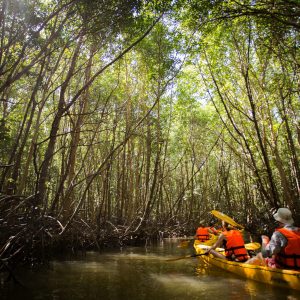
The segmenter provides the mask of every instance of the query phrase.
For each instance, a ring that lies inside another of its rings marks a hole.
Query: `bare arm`
[[[225,235],[221,234],[218,239],[215,243],[211,248],[212,249],[216,249],[216,248],[221,246],[223,241],[225,240]]]

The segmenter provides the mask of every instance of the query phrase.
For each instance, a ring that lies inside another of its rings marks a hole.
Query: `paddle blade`
[[[198,257],[198,256],[207,255],[207,253],[202,253],[200,254],[194,254],[186,256],[179,257],[175,258],[168,259],[165,261],[175,261],[184,259]]]
[[[212,214],[219,219],[220,219],[233,226],[243,228],[245,227],[237,223],[231,218],[223,213],[216,210],[212,210],[211,213]]]
[[[169,261],[174,261],[190,258],[195,257],[195,255],[187,255],[189,256],[185,256],[174,258],[168,259],[165,261],[171,262]]]
[[[253,243],[249,243],[245,244],[245,248],[248,250],[253,250],[253,251],[257,250],[261,248],[261,244],[257,242],[251,242]]]

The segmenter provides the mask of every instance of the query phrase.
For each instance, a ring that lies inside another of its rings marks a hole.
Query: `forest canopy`
[[[175,0],[171,1],[115,0],[1,0],[0,20],[0,249],[0,259],[9,259],[51,245],[75,243],[77,247],[99,247],[113,243],[122,244],[132,240],[143,240],[155,236],[191,234],[200,219],[211,220],[210,211],[216,209],[232,216],[251,232],[260,232],[265,224],[269,224],[273,209],[284,206],[291,209],[298,223],[300,214],[300,149],[299,54],[300,6],[298,1],[261,0],[251,1]]]

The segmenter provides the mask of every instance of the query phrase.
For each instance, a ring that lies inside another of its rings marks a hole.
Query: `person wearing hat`
[[[262,235],[262,249],[261,253],[263,258],[265,258],[268,266],[273,267],[298,270],[300,269],[300,230],[298,227],[294,226],[294,222],[291,211],[287,208],[279,208],[273,216],[278,223],[278,227],[272,235],[270,241],[267,236]]]
[[[271,236],[270,240],[268,236],[262,235],[262,248],[261,252],[257,254],[254,258],[249,259],[246,263],[250,264],[267,266],[273,268],[279,268],[299,270],[300,268],[300,228],[293,226],[294,222],[291,211],[287,208],[279,208],[273,216],[278,223],[278,227]]]

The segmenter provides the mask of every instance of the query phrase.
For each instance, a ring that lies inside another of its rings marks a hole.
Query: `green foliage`
[[[275,183],[280,204],[292,206],[296,212],[299,156],[299,37],[297,13],[299,8],[297,2],[289,1],[284,9],[282,1],[135,1],[118,0],[108,1],[84,0],[70,1],[8,1],[1,32],[1,99],[9,100],[9,105],[1,106],[0,137],[0,159],[3,164],[10,159],[18,166],[3,175],[3,187],[23,185],[24,194],[34,194],[42,167],[48,162],[46,185],[45,212],[55,203],[52,213],[61,218],[61,211],[69,205],[70,215],[78,208],[77,214],[84,220],[89,219],[99,223],[118,219],[121,224],[132,224],[147,213],[149,219],[188,220],[192,223],[198,212],[205,213],[216,206],[229,211],[243,210],[245,217],[274,203],[271,182]],[[125,55],[117,56],[141,37],[163,11],[163,16],[151,31]],[[18,137],[16,144],[18,158],[11,155],[13,141]],[[48,158],[47,150],[53,148]]]
[[[76,8],[79,14],[82,19],[82,24],[84,27],[86,32],[103,36],[107,36],[122,32],[124,29],[134,25],[135,16],[139,15],[139,10],[141,9],[142,1],[138,0],[114,0],[110,1],[104,0],[78,0],[76,3]]]

